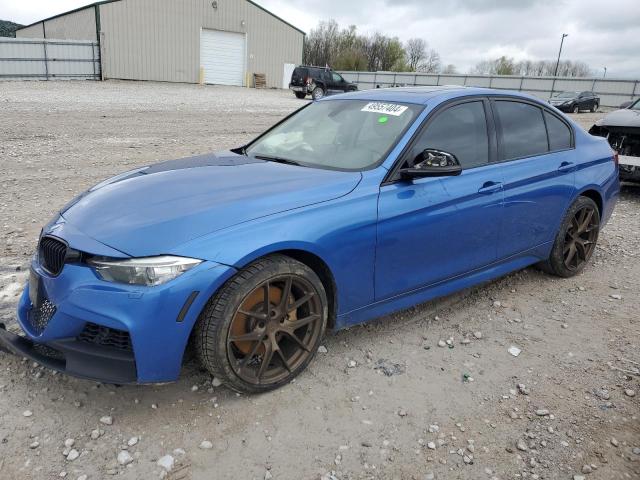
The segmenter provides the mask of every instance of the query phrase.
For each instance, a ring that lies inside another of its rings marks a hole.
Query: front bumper
[[[29,298],[30,285],[26,285],[18,304],[17,321],[25,335],[16,335],[0,327],[0,344],[6,350],[31,359],[50,368],[74,376],[109,383],[161,383],[177,380],[181,369],[183,356],[193,327],[200,313],[213,293],[236,272],[234,268],[206,261],[172,281],[156,287],[116,284],[101,280],[89,266],[78,264],[66,264],[57,278],[50,275],[34,262],[32,268],[37,276],[39,295],[53,306],[45,322],[34,322],[34,312],[39,312]],[[126,337],[126,342],[105,341],[104,331],[113,332]],[[93,329],[94,335],[87,341],[87,329]]]
[[[640,157],[631,156],[625,155],[619,155],[619,172],[620,180],[623,181],[633,182],[635,183],[640,182]]]
[[[573,106],[571,105],[558,105],[550,104],[559,110],[563,112],[569,112],[572,110]]]
[[[81,342],[73,338],[50,342],[46,344],[38,344],[26,337],[17,335],[7,331],[4,325],[0,323],[0,349],[19,356],[29,358],[48,368],[76,377],[109,383],[122,384],[138,383],[135,360],[133,353]]]

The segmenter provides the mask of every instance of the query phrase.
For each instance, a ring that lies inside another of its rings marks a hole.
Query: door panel
[[[500,165],[488,165],[483,167],[466,170],[458,177],[424,178],[411,183],[403,182],[383,186],[380,193],[379,206],[378,241],[376,260],[376,300],[380,300],[441,281],[487,265],[496,260],[502,208],[503,193],[499,185],[502,181]],[[491,191],[479,192],[483,187]]]
[[[501,259],[515,255],[553,240],[569,200],[573,196],[576,161],[572,130],[562,119],[537,105],[512,99],[493,101],[494,116],[498,127],[499,157],[504,160],[502,164],[504,182],[504,215],[501,230],[498,258]]]
[[[574,149],[561,152],[553,153],[514,161],[501,164],[504,171],[504,215],[498,256],[501,258],[508,257],[553,240],[574,189],[576,159]]]

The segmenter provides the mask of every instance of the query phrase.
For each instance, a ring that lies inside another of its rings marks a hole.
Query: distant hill
[[[4,20],[0,20],[0,37],[15,37],[15,30],[24,26],[13,22]]]

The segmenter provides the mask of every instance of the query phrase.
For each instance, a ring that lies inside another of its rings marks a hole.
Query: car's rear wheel
[[[294,92],[296,97],[299,99],[304,99],[306,97],[306,93],[302,92]]]
[[[597,103],[594,103],[591,108],[590,111],[593,113],[595,113],[597,110],[599,106]]]
[[[579,107],[576,103],[572,109],[572,113],[576,114],[579,113]]]
[[[567,212],[556,237],[549,259],[539,265],[544,271],[565,278],[576,275],[583,269],[590,259],[595,249],[599,233],[600,221],[600,216],[598,208],[594,201],[588,197],[580,196],[571,206]]]
[[[325,96],[325,92],[323,88],[319,86],[317,86],[313,89],[312,93],[312,97],[314,100],[318,100],[324,97]]]
[[[198,320],[194,337],[197,354],[204,367],[228,386],[235,390],[250,393],[263,392],[277,388],[289,382],[305,369],[315,355],[325,331],[328,313],[326,293],[322,283],[316,274],[307,266],[283,255],[273,255],[256,261],[242,270],[211,299]]]

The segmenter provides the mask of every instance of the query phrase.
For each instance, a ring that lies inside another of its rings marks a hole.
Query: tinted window
[[[567,149],[571,147],[571,131],[567,125],[555,116],[547,112],[544,113],[547,128],[550,148],[551,151],[558,150]]]
[[[547,135],[541,109],[528,104],[512,101],[496,101],[495,105],[502,129],[501,143],[502,149],[501,159],[506,160],[541,154],[548,152]]]
[[[411,159],[415,159],[421,152],[428,148],[438,149],[455,155],[464,169],[489,163],[489,150],[485,112],[482,101],[477,101],[453,106],[438,114],[418,139],[412,151]]]
[[[344,80],[343,79],[339,74],[335,73],[333,73],[332,75],[334,83],[340,83]]]

